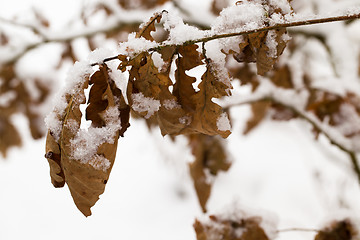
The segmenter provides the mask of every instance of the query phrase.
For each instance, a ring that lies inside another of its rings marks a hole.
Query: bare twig
[[[277,230],[278,233],[291,232],[313,232],[317,233],[322,231],[320,230],[315,229],[299,228],[286,228],[288,229],[283,229]]]
[[[360,18],[360,13],[356,14],[325,18],[312,19],[308,20],[290,22],[286,23],[277,24],[261,28],[249,30],[233,33],[220,34],[216,34],[212,36],[186,41],[180,44],[161,44],[157,47],[148,49],[147,51],[158,51],[166,47],[173,46],[182,46],[191,45],[197,43],[205,43],[213,40],[232,37],[237,36],[245,35],[272,30],[293,27],[317,24],[348,20],[356,19]]]
[[[284,28],[300,26],[311,25],[323,23],[333,22],[340,21],[356,19],[360,18],[360,13],[356,14],[344,16],[341,16],[325,18],[312,19],[308,20],[290,22],[286,23],[277,24],[257,29],[255,29],[234,33],[221,34],[203,38],[195,40],[192,40],[185,42],[185,45],[189,45],[200,42],[207,42],[212,40],[231,37],[235,36],[246,35],[261,32]]]
[[[33,25],[21,23],[11,20],[0,17],[0,21],[7,24],[15,26],[29,29],[31,31],[35,34],[43,38],[44,39],[46,39],[46,37],[42,32],[40,29]]]
[[[166,47],[170,46],[185,45],[189,45],[201,42],[205,43],[212,40],[225,38],[237,36],[246,35],[253,33],[266,31],[284,28],[316,24],[323,23],[356,19],[360,18],[360,13],[351,15],[334,17],[314,19],[277,24],[271,26],[234,33],[218,34],[211,36],[198,39],[192,40],[187,41],[181,44],[166,44],[160,45],[156,48],[148,49],[148,51],[158,51]],[[27,27],[33,30],[34,32],[39,34],[43,39],[42,41],[27,46],[19,53],[15,55],[5,63],[15,62],[23,56],[28,52],[36,48],[48,43],[57,42],[68,42],[81,37],[89,38],[97,34],[119,31],[124,28],[131,26],[137,26],[142,23],[138,22],[132,22],[130,23],[120,22],[109,28],[100,29],[61,38],[48,38],[42,34],[35,28],[33,26],[14,23],[5,19],[0,19],[1,20],[12,24],[16,24],[20,26]],[[116,59],[116,56],[104,59],[104,62],[110,61]],[[95,63],[91,65],[97,65]]]
[[[308,116],[301,111],[292,106],[286,104],[270,96],[265,96],[267,97],[262,97],[258,99],[255,99],[238,103],[229,104],[224,109],[228,109],[233,106],[237,106],[242,105],[249,104],[262,101],[269,101],[275,104],[281,105],[283,107],[292,111],[300,118],[306,121],[311,124],[314,128],[315,129],[321,133],[328,139],[331,144],[337,147],[349,156],[353,170],[358,180],[358,181],[360,185],[360,168],[359,161],[357,157],[356,152],[348,148],[335,139],[316,122],[313,120]]]
[[[100,29],[72,35],[71,36],[55,38],[47,38],[42,41],[26,46],[21,52],[15,55],[5,63],[11,63],[15,62],[25,55],[27,53],[33,49],[37,48],[43,45],[50,43],[62,43],[69,42],[76,39],[81,38],[89,38],[102,33],[107,33],[116,32],[128,27],[137,27],[142,23],[138,22],[133,22],[129,23],[123,22],[121,22],[109,28]],[[110,57],[109,59],[111,60],[116,59]]]

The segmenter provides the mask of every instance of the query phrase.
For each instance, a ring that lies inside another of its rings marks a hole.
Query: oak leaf
[[[234,58],[239,62],[256,62],[258,74],[264,76],[268,71],[272,69],[277,59],[283,52],[289,39],[283,37],[286,36],[287,32],[285,28],[281,29],[266,31],[253,33],[243,36],[243,41],[239,43],[240,51],[230,50],[227,54],[233,54]],[[262,2],[264,10],[269,17],[273,14],[277,14],[277,16],[284,16],[285,14],[282,9],[278,8],[271,3],[272,2],[267,0]],[[264,26],[269,26],[268,19],[264,21]],[[236,5],[240,5],[244,3],[243,1],[238,1]]]
[[[175,72],[175,76],[176,82],[173,89],[173,95],[176,96],[180,104],[185,111],[191,112],[195,111],[195,104],[193,100],[192,100],[196,92],[194,89],[192,84],[196,82],[196,78],[190,76],[186,74],[186,71],[190,70],[194,68],[203,64],[202,60],[203,56],[197,51],[198,46],[194,44],[195,45],[183,46],[179,47],[178,51],[180,55],[176,61],[177,68]]]
[[[250,84],[252,88],[252,92],[254,92],[260,84],[259,81],[257,74],[253,71],[251,69],[249,64],[245,62],[240,65],[231,67],[230,65],[228,68],[230,76],[239,80],[242,87],[244,85]]]
[[[220,12],[221,12],[223,8],[227,7],[229,3],[227,0],[213,0],[211,6],[211,11],[213,14],[218,16]]]
[[[203,211],[206,212],[206,203],[210,196],[213,178],[221,171],[226,171],[230,168],[231,164],[229,160],[223,144],[221,141],[222,139],[215,136],[209,136],[202,134],[193,134],[188,136],[190,146],[195,159],[189,166],[190,170],[190,174],[193,180],[194,185],[200,205]]]
[[[271,101],[259,101],[251,104],[252,117],[247,121],[246,126],[243,132],[245,134],[247,134],[257,126],[259,125],[259,123],[263,121],[271,106]]]
[[[50,166],[50,173],[54,187],[62,187],[65,181],[68,186],[74,201],[79,210],[86,216],[92,215],[90,209],[98,200],[100,196],[104,191],[107,182],[115,159],[118,139],[120,131],[124,132],[128,126],[128,111],[125,110],[125,123],[121,126],[125,126],[125,130],[120,128],[121,110],[125,106],[122,106],[121,92],[118,91],[108,73],[109,70],[106,65],[101,65],[99,70],[94,73],[90,78],[86,77],[76,94],[66,96],[68,104],[65,110],[64,116],[59,116],[59,120],[62,121],[62,127],[59,139],[55,139],[49,131],[46,146],[46,153]],[[82,135],[85,131],[80,129],[81,120],[82,114],[80,110],[80,105],[85,103],[85,96],[84,91],[90,83],[92,85],[89,96],[88,106],[86,110],[86,119],[92,121],[91,126],[88,130],[89,134]]]
[[[196,219],[194,225],[193,225],[197,236],[197,240],[216,240],[220,239],[225,240],[269,240],[269,238],[266,234],[264,230],[260,225],[261,219],[260,217],[252,217],[241,219],[235,219],[225,218],[222,216],[210,215],[209,218],[210,221],[204,221],[202,222]]]
[[[12,122],[11,118],[13,114],[18,113],[22,114],[27,118],[31,134],[34,139],[38,139],[44,136],[45,130],[43,127],[43,120],[38,111],[37,108],[46,101],[49,94],[49,88],[42,83],[37,79],[28,79],[25,81],[32,81],[33,88],[30,90],[23,81],[17,74],[14,63],[11,63],[0,66],[0,93],[1,97],[0,108],[0,116],[3,128],[0,132],[0,144],[2,149],[1,152],[5,155],[8,148],[12,146],[20,146],[21,144],[20,136],[15,126],[10,122]],[[30,92],[35,90],[38,94],[35,95]]]
[[[220,80],[217,75],[216,69],[211,65],[211,61],[207,65],[207,69],[201,78],[202,80],[198,87],[200,90],[193,95],[191,100],[192,100],[195,106],[195,111],[193,117],[192,123],[190,125],[191,128],[200,133],[211,135],[220,135],[224,138],[230,135],[230,123],[226,113],[223,111],[222,107],[212,101],[213,98],[219,98],[230,95],[229,89],[232,88]]]
[[[288,65],[286,65],[279,67],[275,68],[274,72],[271,78],[270,79],[275,85],[282,88],[289,89],[294,88],[294,85],[293,85],[291,73]]]
[[[134,37],[138,38],[142,37],[146,39],[147,40],[154,41],[154,39],[151,35],[151,32],[156,31],[155,24],[157,22],[159,23],[162,17],[162,13],[155,13],[149,20],[149,21],[142,25],[142,26],[136,34],[136,36]]]
[[[346,220],[338,221],[334,221],[327,227],[319,231],[317,235],[315,236],[315,240],[353,240],[355,236],[359,234],[353,223],[348,219],[344,219]]]
[[[47,158],[50,167],[50,171],[51,181],[54,187],[58,188],[59,187],[63,187],[65,183],[65,177],[64,172],[61,165],[61,152],[60,147],[58,143],[52,135],[52,134],[49,130],[47,134],[46,141],[46,145],[45,152],[46,150],[45,158]]]
[[[329,117],[329,122],[331,125],[335,125],[335,118],[334,120],[335,115],[339,112],[340,108],[340,106],[344,103],[344,99],[340,96],[333,93],[328,92],[321,90],[315,89],[311,89],[306,108],[307,111],[312,111],[322,122],[327,117]]]
[[[21,146],[22,141],[20,136],[17,130],[14,126],[9,120],[7,116],[2,116],[2,113],[0,116],[0,139],[1,137],[0,144],[0,152],[5,158],[7,154],[7,150],[11,147],[16,146]]]

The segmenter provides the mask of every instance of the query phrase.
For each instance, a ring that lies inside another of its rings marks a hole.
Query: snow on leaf
[[[216,125],[217,125],[218,130],[225,132],[226,131],[230,131],[231,127],[230,122],[228,116],[226,112],[222,113],[217,119]]]
[[[142,94],[144,93],[135,93],[131,95],[132,103],[131,108],[132,106],[133,110],[139,113],[144,113],[144,117],[147,119],[149,119],[153,114],[159,110],[161,103],[160,105],[160,101],[149,97],[146,97]]]
[[[287,36],[286,28],[282,29],[272,30],[269,31],[254,33],[243,36],[240,40],[242,40],[239,44],[239,49],[235,48],[231,50],[225,51],[226,52],[234,54],[234,58],[239,62],[256,62],[258,74],[264,76],[268,71],[272,69],[277,59],[282,53],[289,39]],[[248,15],[252,11],[260,16],[256,18],[254,14],[248,17],[255,17],[255,21],[251,21],[250,18],[242,17],[236,20],[238,24],[242,25],[241,30],[248,30],[271,25],[272,17],[278,19],[279,15],[285,19],[288,14],[291,14],[291,8],[287,0],[278,5],[273,1],[265,0],[267,1],[238,1],[236,7],[230,8],[222,14],[223,19],[229,18],[228,15],[235,11],[246,11]],[[221,20],[225,23],[219,26],[233,24],[237,23],[230,21],[228,23]],[[288,8],[285,7],[285,6],[287,2]],[[215,27],[220,28],[216,24]]]
[[[201,221],[197,219],[195,220],[194,227],[197,236],[197,240],[215,240],[219,239],[230,240],[269,240],[269,238],[266,234],[263,228],[260,226],[262,219],[261,217],[252,217],[239,219],[225,218],[220,215],[210,215],[209,220],[205,220]]]
[[[359,229],[356,229],[354,224],[348,219],[343,219],[345,220],[337,221],[333,221],[330,225],[319,231],[317,235],[315,236],[315,240],[353,240],[357,239],[356,236],[360,236],[358,234]]]
[[[216,71],[212,68],[210,63],[208,63],[206,72],[202,75],[202,80],[199,86],[200,91],[195,94],[192,98],[192,100],[195,104],[195,111],[193,116],[193,120],[190,126],[195,130],[200,133],[211,135],[221,135],[224,139],[231,133],[229,129],[218,129],[218,119],[222,117],[223,111],[222,107],[212,101],[212,98],[220,98],[229,95],[227,91],[229,87],[217,78]]]
[[[122,125],[120,124],[121,112],[121,107],[118,106],[121,101],[120,96],[122,91],[116,92],[115,84],[109,76],[108,72],[109,70],[106,65],[101,65],[99,70],[94,73],[89,79],[89,75],[84,75],[85,80],[77,80],[83,84],[71,95],[67,92],[65,97],[67,104],[65,111],[57,110],[63,112],[63,116],[58,114],[57,116],[62,124],[60,138],[57,140],[52,136],[50,130],[47,138],[46,153],[50,166],[50,172],[53,183],[55,187],[62,187],[65,181],[68,186],[74,201],[79,210],[86,216],[92,215],[90,209],[97,201],[105,189],[115,157],[118,139]],[[80,110],[80,105],[85,103],[85,96],[84,91],[88,86],[89,82],[92,85],[89,96],[89,104],[86,110],[86,120],[91,120],[93,124],[87,129],[80,129],[81,120],[82,114]]]

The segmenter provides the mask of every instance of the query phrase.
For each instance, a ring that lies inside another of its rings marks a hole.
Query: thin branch
[[[320,230],[315,229],[299,228],[286,228],[288,229],[283,229],[277,230],[278,233],[291,232],[313,232],[317,233],[322,231]]]
[[[225,107],[225,109],[227,109],[233,106],[237,106],[247,104],[249,104],[261,101],[269,101],[273,103],[277,104],[292,111],[300,118],[306,121],[312,125],[315,129],[321,133],[328,139],[331,144],[337,147],[349,156],[353,170],[358,180],[358,181],[360,185],[360,168],[359,161],[357,157],[356,152],[347,148],[347,147],[343,145],[335,139],[331,137],[329,133],[328,133],[317,123],[308,116],[301,111],[292,106],[288,105],[273,98],[274,97],[266,96],[268,97],[264,97],[257,99],[251,100],[239,103],[230,104]]]
[[[16,22],[12,20],[6,19],[2,17],[0,17],[0,21],[5,23],[8,24],[15,26],[29,29],[31,31],[37,35],[45,39],[46,39],[46,37],[42,32],[42,31],[35,26],[33,25],[27,24]]]
[[[190,45],[196,43],[203,42],[207,42],[212,40],[231,37],[235,36],[246,35],[261,32],[284,28],[301,26],[318,24],[322,23],[326,23],[340,21],[356,19],[360,18],[360,13],[351,15],[344,16],[330,17],[326,18],[322,18],[314,19],[299,21],[284,23],[277,24],[257,29],[255,29],[234,33],[221,34],[203,38],[195,40],[192,40],[185,42],[185,45]]]
[[[166,47],[173,46],[177,47],[178,46],[182,46],[191,45],[197,43],[205,43],[213,40],[238,36],[267,31],[286,28],[291,27],[310,25],[340,21],[357,19],[360,18],[360,13],[350,15],[333,17],[313,19],[307,20],[297,21],[285,23],[281,23],[261,28],[249,30],[233,33],[220,34],[216,34],[212,36],[186,41],[180,44],[161,44],[157,47],[148,49],[147,51],[158,51]]]
[[[26,46],[21,52],[15,55],[5,63],[11,63],[15,62],[25,55],[28,52],[43,45],[50,43],[58,43],[69,42],[76,39],[81,38],[89,38],[94,36],[98,34],[105,33],[117,32],[128,27],[134,27],[134,28],[139,26],[140,22],[133,22],[129,23],[121,22],[109,28],[93,30],[94,31],[90,31],[83,33],[76,34],[69,36],[65,37],[53,38],[47,38],[42,41]],[[109,57],[110,60],[114,60],[116,58]]]

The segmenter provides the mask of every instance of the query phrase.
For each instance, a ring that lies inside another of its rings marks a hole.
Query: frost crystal
[[[189,116],[186,116],[179,118],[179,121],[181,124],[188,125],[192,122],[192,118]]]
[[[182,18],[176,15],[173,15],[167,14],[163,16],[165,21],[164,22],[164,29],[169,31],[169,39],[166,43],[177,44],[181,44],[185,42],[190,40],[199,39],[205,37],[208,33],[209,32],[199,30],[198,28],[191,26],[188,25],[183,22]]]
[[[227,112],[226,114],[225,112],[223,113],[218,117],[217,122],[217,126],[218,130],[223,131],[227,131],[231,129],[230,122],[228,118]]]
[[[45,120],[45,124],[47,128],[51,131],[56,141],[59,139],[62,127],[62,123],[60,120],[63,116],[67,105],[68,105],[67,101],[65,97],[67,95],[77,95],[78,92],[82,90],[81,86],[83,85],[87,77],[92,73],[92,69],[88,61],[84,61],[80,62],[76,62],[73,66],[68,73],[66,80],[66,85],[59,94],[55,97],[54,102],[54,108],[52,112],[46,116]]]
[[[163,105],[167,110],[176,109],[181,108],[181,107],[174,99],[168,100],[170,99],[166,99],[165,101],[164,99]]]
[[[159,100],[147,97],[144,96],[143,93],[135,93],[137,94],[132,94],[131,97],[133,101],[133,103],[132,107],[135,111],[140,112],[147,112],[147,114],[145,116],[146,119],[150,118],[154,113],[158,111],[161,105]]]
[[[86,130],[81,128],[77,133],[75,137],[70,141],[72,146],[75,146],[72,153],[72,157],[77,160],[84,164],[88,164],[92,165],[95,169],[106,171],[110,165],[109,160],[97,154],[98,147],[102,144],[107,143],[112,144],[114,143],[117,131],[121,129],[120,120],[118,119],[119,113],[117,107],[110,107],[105,113],[103,117],[106,123],[106,126],[100,128],[90,127]]]
[[[161,72],[161,70],[162,70],[165,63],[164,62],[161,56],[162,55],[157,52],[154,52],[151,56],[154,64],[155,66],[156,67],[157,67],[159,72]]]
[[[135,33],[131,33],[133,34],[129,34],[127,42],[122,42],[119,47],[119,52],[122,53],[123,53],[131,57],[133,57],[137,54],[141,52],[147,51],[148,49],[155,48],[157,45],[157,43],[152,41],[147,40],[143,37],[139,38],[134,37],[136,36]]]
[[[99,155],[96,154],[88,163],[96,169],[99,170],[105,171],[110,168],[111,164],[111,162],[103,156]]]
[[[277,34],[276,33],[274,30],[272,30],[268,32],[266,39],[266,45],[269,49],[267,53],[268,57],[275,58],[277,57],[277,49],[278,43],[276,39]]]
[[[245,2],[240,5],[230,7],[223,10],[212,26],[212,30],[214,34],[221,32],[240,32],[246,30],[254,29],[264,27],[265,17],[266,16],[264,8],[260,1],[259,3],[256,2]]]

